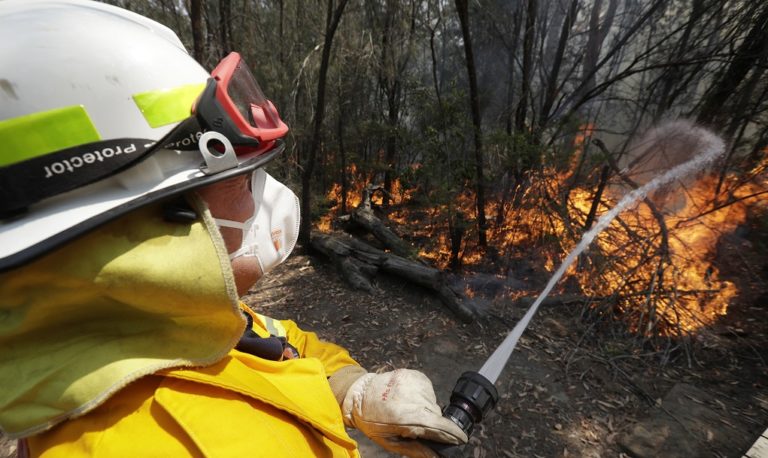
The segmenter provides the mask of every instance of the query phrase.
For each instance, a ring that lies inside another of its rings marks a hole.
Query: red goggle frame
[[[212,76],[193,110],[202,124],[209,129],[221,132],[236,146],[245,146],[256,147],[260,150],[272,142],[284,136],[288,130],[288,126],[282,121],[274,104],[265,97],[247,65],[238,52],[232,52],[218,64],[211,74]]]

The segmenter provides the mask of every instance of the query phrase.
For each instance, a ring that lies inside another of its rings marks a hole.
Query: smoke
[[[627,153],[620,162],[623,175],[640,187],[672,168],[687,161],[700,154],[710,151],[723,151],[725,147],[723,140],[712,132],[685,119],[681,119],[665,122],[650,129],[632,143]],[[655,191],[649,198],[659,207],[668,212],[673,212],[685,203],[685,198],[683,193],[673,191],[679,190],[698,178],[692,175],[683,179],[679,179]]]

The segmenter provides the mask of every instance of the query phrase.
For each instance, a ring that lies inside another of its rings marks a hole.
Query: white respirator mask
[[[263,275],[284,261],[292,251],[296,244],[299,232],[300,216],[299,198],[287,187],[267,174],[262,168],[254,170],[251,180],[251,189],[254,206],[254,213],[252,217],[243,222],[214,218],[215,222],[221,227],[239,229],[243,232],[241,246],[235,251],[229,254],[230,260],[240,257],[255,257],[258,262]]]

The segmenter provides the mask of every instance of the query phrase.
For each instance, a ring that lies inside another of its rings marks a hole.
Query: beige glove
[[[440,408],[437,404],[431,381],[423,373],[413,370],[402,369],[380,374],[368,373],[358,378],[348,389],[341,405],[345,424],[358,429],[375,442],[386,449],[410,457],[437,457],[433,451],[414,439],[418,438],[457,445],[467,442],[468,437],[457,425],[442,416]]]

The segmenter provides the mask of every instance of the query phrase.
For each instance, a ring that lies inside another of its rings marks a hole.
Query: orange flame
[[[364,190],[373,184],[374,176],[360,173],[356,165],[353,164],[347,167],[346,174],[349,180],[346,199],[347,211],[351,211],[361,203]],[[328,212],[320,218],[316,224],[316,229],[322,232],[330,232],[333,227],[333,219],[341,214],[342,192],[342,187],[340,183],[334,183],[326,195],[327,200],[333,203]],[[404,188],[399,179],[395,179],[392,184],[391,199],[391,205],[399,206],[410,201],[415,190]],[[377,205],[383,205],[384,197],[382,193],[375,193],[371,198],[371,203]],[[387,216],[390,220],[404,222],[408,216],[396,212]]]
[[[752,184],[736,186],[729,177],[722,189],[735,189],[731,194],[732,204],[713,207],[712,197],[718,177],[704,176],[673,194],[674,211],[659,207],[665,215],[667,252],[661,250],[663,235],[658,221],[647,205],[641,203],[633,210],[626,211],[594,240],[585,262],[574,264],[566,274],[576,280],[585,294],[598,298],[612,298],[619,312],[629,317],[635,332],[649,334],[661,322],[663,332],[691,331],[710,324],[727,312],[729,303],[739,292],[733,283],[720,278],[720,273],[713,263],[720,237],[733,231],[746,220],[750,207],[766,204],[753,195],[768,188],[764,171],[768,166],[768,159]],[[585,230],[586,219],[595,199],[594,190],[588,187],[574,187],[566,193],[570,176],[568,172],[546,169],[522,191],[518,199],[509,198],[503,204],[498,196],[488,198],[485,209],[489,225],[487,234],[489,242],[504,258],[524,258],[552,272],[576,244]],[[450,217],[465,230],[460,252],[464,266],[479,265],[487,261],[485,253],[476,246],[476,197],[468,186],[448,203],[417,209],[406,206],[415,190],[404,189],[398,180],[393,187],[394,204],[387,215],[390,220],[409,227],[408,231],[421,248],[419,255],[442,268],[447,268],[451,257]],[[362,192],[371,182],[371,178],[360,174],[353,165],[349,171],[350,181],[348,203],[350,209],[359,203]],[[332,217],[339,213],[341,186],[334,184],[327,197],[337,203],[318,225],[319,230],[330,230]],[[597,217],[613,206],[620,197],[615,189],[603,195],[598,207]],[[587,125],[577,137],[582,143],[595,127]],[[464,215],[461,220],[455,219],[457,214]]]

